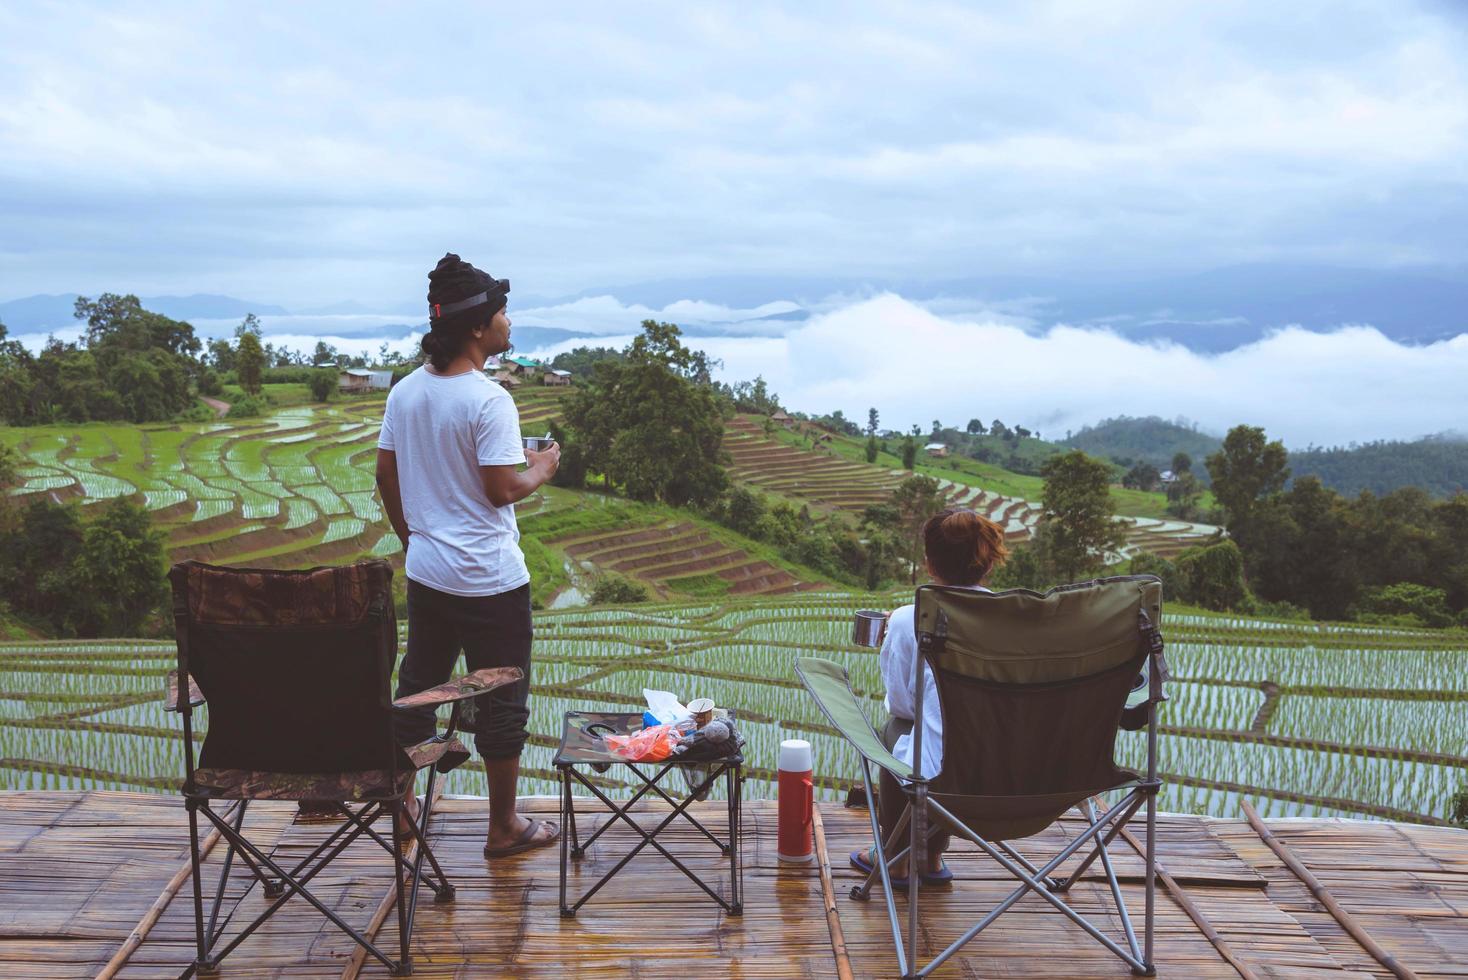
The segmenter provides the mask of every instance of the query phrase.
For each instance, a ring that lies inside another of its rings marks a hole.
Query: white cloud
[[[973,417],[1024,425],[1052,437],[1114,415],[1188,416],[1218,434],[1239,423],[1258,424],[1293,447],[1387,438],[1411,438],[1452,428],[1468,415],[1468,335],[1420,348],[1396,344],[1370,327],[1348,327],[1326,335],[1290,328],[1222,355],[1197,354],[1180,347],[1136,343],[1108,331],[1060,326],[1038,335],[1013,325],[961,322],[941,317],[897,296],[886,295],[815,317],[782,339],[694,339],[691,343],[724,360],[723,380],[764,377],[791,408],[816,414],[839,408],[850,418],[865,418],[867,407],[877,406],[886,427],[928,426],[933,418],[960,426]]]
[[[166,0],[120,14],[103,2],[58,5],[20,1],[0,9],[0,298],[43,292],[231,293],[302,308],[356,297],[385,306],[420,288],[432,259],[451,246],[542,296],[642,280],[737,274],[932,276],[1178,271],[1267,258],[1362,265],[1463,262],[1468,150],[1468,51],[1460,16],[1432,0],[1387,5],[1260,1],[1220,4],[1083,0],[967,6],[932,0],[893,5],[677,4],[456,9],[451,27],[413,6],[368,6],[344,20],[328,5],[262,3],[243,19],[235,8]]]

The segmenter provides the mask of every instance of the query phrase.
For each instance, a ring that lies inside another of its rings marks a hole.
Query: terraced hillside
[[[1453,794],[1468,787],[1468,636],[1460,631],[1418,631],[1168,613],[1163,619],[1173,673],[1160,743],[1167,809],[1228,815],[1245,796],[1276,816],[1339,814],[1438,823],[1448,820]],[[876,652],[849,645],[850,615],[855,608],[901,602],[900,596],[862,596],[814,592],[791,596],[617,609],[580,609],[537,613],[531,727],[522,791],[554,793],[550,763],[564,710],[640,706],[644,687],[670,689],[682,697],[708,696],[739,711],[753,769],[752,795],[774,795],[771,781],[780,739],[800,736],[814,743],[816,775],[824,798],[838,798],[857,773],[855,756],[832,732],[794,676],[795,659],[816,654],[843,664],[881,725],[881,681]],[[176,657],[168,642],[115,641],[0,644],[0,789],[144,787],[171,792],[181,777],[177,719],[162,711],[164,676]],[[486,790],[481,771],[455,772],[447,791],[481,794]],[[1142,738],[1128,734],[1120,752],[1133,765],[1141,758]],[[605,775],[613,788],[625,792],[615,768]]]
[[[772,494],[799,499],[836,512],[859,513],[870,505],[886,502],[908,472],[848,459],[829,450],[807,449],[768,438],[754,417],[740,415],[727,423],[725,444],[732,461],[732,475],[737,481]],[[995,493],[977,485],[938,477],[945,499],[951,505],[971,508],[1000,524],[1011,542],[1030,539],[1043,510],[1038,502]],[[1140,517],[1126,517],[1131,526],[1121,558],[1143,549],[1168,558],[1214,535],[1219,530],[1212,525]]]
[[[549,540],[588,571],[611,571],[648,582],[665,594],[670,591],[703,595],[780,595],[819,587],[819,583],[799,580],[795,574],[764,559],[753,557],[726,534],[690,522],[678,520],[561,536]]]
[[[170,556],[269,567],[290,567],[371,555],[391,557],[401,551],[378,502],[373,474],[376,441],[383,403],[380,399],[283,409],[259,420],[166,426],[93,425],[0,430],[0,439],[26,456],[18,499],[40,494],[92,502],[123,496],[139,498],[167,533]],[[528,432],[558,415],[561,390],[530,387],[516,397]],[[542,494],[516,508],[529,513],[547,504]]]

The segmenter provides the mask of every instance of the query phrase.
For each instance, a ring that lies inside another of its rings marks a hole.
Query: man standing
[[[527,735],[532,630],[528,571],[520,548],[514,505],[548,481],[559,466],[560,447],[529,453],[522,448],[517,409],[507,392],[483,374],[486,358],[509,350],[510,321],[506,314],[509,281],[496,280],[449,252],[429,275],[430,329],[421,342],[428,362],[393,387],[388,399],[378,445],[376,479],[385,510],[406,551],[408,646],[399,670],[398,698],[447,681],[462,649],[469,670],[513,665],[525,672],[522,681],[473,700],[464,716],[488,775],[490,820],[484,856],[501,857],[555,842],[561,829],[553,822],[527,819],[515,811],[519,760]],[[429,707],[400,712],[397,731],[403,745],[417,744],[435,734],[435,714]]]

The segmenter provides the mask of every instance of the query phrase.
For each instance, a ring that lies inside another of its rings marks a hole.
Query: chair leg
[[[1157,787],[1149,787],[1147,803],[1147,833],[1144,876],[1145,874],[1144,939],[1142,961],[1144,965],[1143,975],[1155,975],[1154,946],[1154,929],[1156,866],[1156,856],[1155,852]]]
[[[1127,910],[1108,850],[1104,842],[1098,839],[1097,846],[1105,875],[1132,955],[1142,960],[1142,952],[1138,945],[1130,916]],[[1089,823],[1094,824],[1096,820],[1095,811],[1090,801],[1082,801],[1081,808]]]
[[[889,865],[885,844],[882,837],[877,807],[873,805],[868,808],[874,843],[874,871],[863,885],[853,887],[849,895],[853,900],[866,901],[876,875],[883,882],[884,896],[893,937],[900,975],[906,979],[911,976],[894,894],[891,884]],[[876,800],[872,789],[870,765],[864,757],[862,763],[862,776],[868,800]],[[904,812],[893,835],[893,842],[899,839],[910,812]]]
[[[393,843],[394,853],[394,881],[399,931],[400,958],[393,972],[394,975],[411,975],[412,969],[409,948],[410,939],[408,910],[406,901],[403,862],[400,858],[402,841],[400,818],[405,811],[402,799],[398,797],[391,805]]]
[[[214,968],[208,956],[212,943],[206,944],[202,887],[201,880],[201,859],[198,836],[198,820],[197,809],[200,804],[192,799],[185,801],[188,816],[192,887],[195,919],[196,957],[194,965],[195,972],[202,974],[213,972]]]

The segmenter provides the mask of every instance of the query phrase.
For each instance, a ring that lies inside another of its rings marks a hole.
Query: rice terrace
[[[525,757],[521,789],[532,794],[556,791],[549,762],[564,711],[594,705],[641,705],[644,687],[660,687],[738,707],[749,744],[753,797],[772,797],[776,750],[784,737],[812,741],[819,796],[841,800],[856,774],[856,757],[837,739],[794,677],[795,659],[812,653],[843,663],[880,726],[883,689],[876,651],[850,644],[851,612],[904,602],[905,589],[869,594],[842,587],[692,513],[548,487],[518,507],[528,557],[537,571],[531,742]],[[1450,630],[1254,618],[1173,606],[1163,623],[1176,682],[1161,715],[1165,810],[1232,817],[1245,798],[1271,816],[1346,816],[1441,824],[1454,820],[1453,799],[1468,786],[1468,635]],[[166,534],[170,557],[269,567],[297,567],[400,552],[374,493],[371,467],[382,402],[370,399],[284,407],[260,419],[177,425],[92,425],[2,429],[0,439],[23,456],[19,502],[42,495],[91,503],[121,496],[141,500]],[[176,789],[182,767],[176,722],[163,711],[164,681],[175,655],[167,639],[17,640],[0,644],[0,789]],[[854,512],[889,495],[902,471],[852,459],[839,439],[807,440],[743,414],[729,423],[726,441],[736,482],[831,513]],[[986,488],[982,477],[952,469],[941,481],[944,497],[990,514],[1015,541],[1030,535],[1039,505],[1015,495]],[[1214,528],[1134,515],[1123,553],[1175,554]],[[644,583],[653,601],[621,606],[576,604],[590,580],[606,571]],[[557,418],[559,392],[538,388],[516,393],[527,434]],[[466,768],[453,774],[448,793],[483,794],[483,772]],[[1123,753],[1135,760],[1142,745],[1129,741]]]

